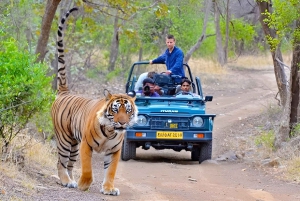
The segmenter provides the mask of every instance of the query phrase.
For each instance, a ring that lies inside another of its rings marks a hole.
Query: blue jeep
[[[192,76],[191,70],[188,64],[184,64],[185,74],[187,78],[191,81],[191,93],[184,95],[175,91],[180,87],[181,77],[175,75],[157,74],[154,78],[155,84],[161,87],[162,95],[158,97],[137,96],[135,102],[138,108],[138,120],[133,126],[127,128],[127,133],[124,139],[122,150],[121,159],[125,161],[136,158],[136,148],[141,147],[146,150],[152,147],[158,150],[163,149],[172,149],[178,152],[182,150],[191,151],[191,159],[200,163],[211,158],[212,152],[212,139],[213,121],[216,114],[206,114],[206,101],[212,101],[213,96],[203,96],[200,79]],[[126,93],[136,95],[135,86],[138,77],[141,73],[151,71],[162,72],[166,70],[165,64],[149,65],[148,61],[138,62],[133,64],[130,70],[126,85]]]

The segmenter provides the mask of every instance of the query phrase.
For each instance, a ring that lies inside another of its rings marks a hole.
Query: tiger
[[[64,24],[69,15],[74,11],[78,10],[78,8],[71,8],[61,20],[59,24],[57,35],[58,68],[57,75],[57,94],[51,108],[51,113],[54,129],[58,153],[58,160],[57,164],[58,176],[62,185],[71,188],[78,188],[83,191],[88,190],[93,180],[92,169],[92,155],[93,151],[99,153],[104,152],[104,177],[100,192],[106,195],[120,195],[119,189],[114,187],[114,180],[121,152],[124,137],[126,133],[126,127],[134,124],[137,118],[138,111],[135,102],[135,98],[125,94],[111,94],[108,90],[104,89],[104,98],[100,99],[91,99],[71,94],[68,88],[66,73],[66,67],[64,57],[64,47],[63,43],[64,33]],[[81,167],[81,174],[77,185],[72,172],[74,164],[77,160],[80,155]]]

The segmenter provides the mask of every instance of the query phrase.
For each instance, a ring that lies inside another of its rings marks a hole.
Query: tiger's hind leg
[[[72,183],[76,184],[76,188],[77,187],[77,183],[75,181],[73,174],[73,170],[74,164],[77,160],[79,153],[79,145],[77,141],[75,145],[74,143],[71,148],[70,156],[67,167],[68,173],[69,176],[72,181]]]
[[[79,146],[77,141],[73,140],[73,142],[72,143],[67,145],[61,146],[61,144],[58,145],[58,154],[59,152],[57,168],[58,168],[58,175],[63,186],[71,188],[77,188],[77,184],[74,179],[72,171],[73,170],[73,166],[77,159],[78,155],[78,148]]]
[[[81,143],[80,150],[81,169],[82,173],[78,182],[78,185],[79,189],[84,191],[88,189],[90,186],[93,180],[92,171],[92,149],[88,144],[84,138]]]
[[[120,149],[114,153],[106,153],[104,157],[104,178],[102,186],[102,190],[101,188],[100,192],[107,195],[116,195],[114,196],[120,195],[120,193],[119,189],[114,187],[114,180],[117,168],[121,153],[121,149]]]

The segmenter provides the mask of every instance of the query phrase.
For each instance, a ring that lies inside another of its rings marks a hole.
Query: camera
[[[143,91],[145,96],[150,96],[151,92],[150,87],[148,86],[144,86]]]

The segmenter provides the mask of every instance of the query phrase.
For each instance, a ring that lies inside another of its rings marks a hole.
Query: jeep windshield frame
[[[148,72],[147,67],[150,67],[150,65],[149,61],[141,61],[133,63],[133,64],[130,69],[125,87],[126,94],[127,93],[130,91],[134,91],[134,87],[137,81],[138,76],[143,73],[146,72]],[[192,93],[196,93],[196,91],[199,93],[197,93],[202,99],[203,97],[203,96],[200,79],[197,76],[194,81],[194,78],[191,72],[190,66],[186,63],[185,64],[184,62],[183,67],[185,70],[185,77],[186,77],[191,81],[191,85]],[[167,70],[165,64],[166,63],[157,63],[155,64],[151,64],[151,66],[153,65],[157,65],[164,66],[164,71],[159,72],[155,71],[158,73],[162,73],[166,71]],[[139,72],[138,75],[135,75],[134,76],[134,72]]]

